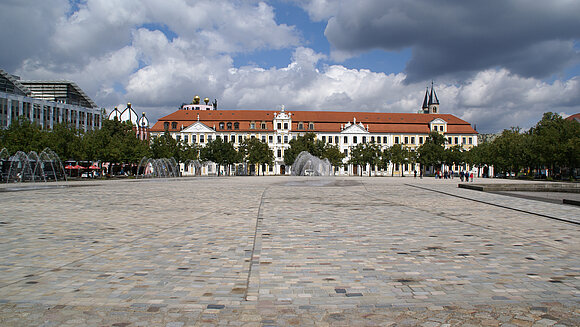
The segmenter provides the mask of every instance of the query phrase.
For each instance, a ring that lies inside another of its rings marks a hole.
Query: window
[[[332,136],[329,136],[328,139],[328,143],[332,143],[333,139]]]
[[[194,135],[192,135],[192,143],[195,143],[193,144],[197,143],[197,137],[194,133]]]
[[[278,149],[277,152],[277,157],[280,158],[281,158],[282,154],[282,153],[281,149]]]
[[[279,134],[277,137],[277,143],[281,143],[282,141],[281,142],[281,137]]]
[[[273,136],[271,135],[269,135],[268,139],[269,143],[273,143]]]
[[[408,139],[409,141],[408,137],[404,137],[404,144],[408,144]]]
[[[348,156],[348,149],[344,149],[344,151],[343,151],[345,156]]]
[[[452,144],[452,138],[450,137],[448,137],[447,142],[450,144]]]
[[[335,136],[335,143],[338,144],[339,142],[339,136]]]
[[[470,137],[468,138],[469,144],[472,144],[472,137]]]
[[[172,130],[173,129],[177,129],[177,122],[172,122],[171,125]]]
[[[381,141],[381,137],[379,135],[376,139],[378,144],[379,143],[380,145]]]
[[[309,128],[310,130],[314,130],[314,123],[310,122],[309,124]]]
[[[375,137],[373,136],[372,135],[370,139],[372,144],[373,143],[375,142]]]
[[[243,141],[243,137],[244,136],[240,135],[238,137],[238,143],[242,143]]]
[[[188,143],[189,139],[188,141],[188,135],[184,135],[184,141],[187,145]]]
[[[226,135],[224,135],[224,143],[227,143],[228,141],[228,136]]]
[[[261,129],[265,130],[266,128],[267,130],[267,126],[265,122],[262,122],[261,125]]]
[[[302,122],[299,122],[298,125],[298,130],[303,130],[304,128],[304,126]]]
[[[164,129],[167,130],[169,129],[169,122],[164,122]]]
[[[284,135],[284,143],[288,143],[288,136],[286,135]]]
[[[277,129],[281,129],[282,128],[282,124],[281,123],[277,123]]]
[[[411,144],[415,144],[415,137],[411,137]]]
[[[362,143],[366,143],[367,141],[367,140],[366,136],[363,136],[362,139]]]
[[[439,126],[439,130],[442,131],[443,131],[444,127],[443,129],[443,126]]]
[[[266,136],[264,135],[262,135],[261,139],[263,140],[261,141],[265,143],[266,141]]]
[[[204,143],[205,142],[203,133],[201,136],[200,134],[200,143]]]
[[[219,125],[219,129],[224,129],[225,125],[224,122],[220,122]]]
[[[394,141],[395,139],[394,144],[399,144],[399,137],[395,137],[394,139]]]
[[[454,144],[459,144],[458,137],[455,137],[454,140]]]
[[[208,142],[211,142],[212,140],[212,135],[208,135]]]
[[[357,144],[357,140],[358,142],[357,137],[357,136],[353,136],[353,144]]]
[[[464,136],[462,139],[462,144],[466,144],[466,139]]]
[[[250,125],[250,129],[255,129],[255,122],[251,122]]]
[[[346,136],[344,136],[343,141],[344,144],[348,144],[348,137]]]
[[[419,144],[423,144],[423,137],[419,137]]]
[[[234,128],[235,130],[239,130],[239,122],[235,122],[234,124]]]
[[[326,136],[322,136],[321,141],[322,139],[322,142],[326,143]]]
[[[388,143],[388,139],[387,136],[383,136],[383,143],[386,144]]]
[[[228,130],[231,130],[232,128],[232,123],[230,122],[228,122],[227,125],[226,124]]]
[[[284,129],[288,129],[288,124],[286,121],[284,124]]]

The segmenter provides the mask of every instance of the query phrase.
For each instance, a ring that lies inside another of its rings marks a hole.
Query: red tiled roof
[[[566,118],[568,120],[575,120],[579,122],[580,122],[580,113],[579,113],[572,115]]]
[[[308,123],[314,122],[314,132],[341,132],[340,126],[356,119],[357,125],[360,121],[367,127],[371,133],[429,133],[428,123],[437,118],[441,118],[447,122],[448,133],[465,133],[474,134],[478,133],[468,123],[450,114],[388,113],[356,112],[310,111],[285,111],[292,115],[292,131],[302,131],[307,132]],[[164,122],[170,122],[170,131],[178,131],[191,125],[198,120],[210,128],[215,128],[219,132],[247,132],[274,131],[273,123],[274,115],[280,111],[268,110],[221,110],[207,111],[179,110],[159,119],[151,129],[152,132],[164,132]],[[226,124],[239,122],[239,130],[219,129],[219,122]],[[298,122],[304,122],[304,130],[298,130]],[[250,129],[250,122],[256,122],[256,129]],[[261,129],[261,122],[266,122],[266,130]],[[171,128],[171,122],[177,122],[177,128]]]

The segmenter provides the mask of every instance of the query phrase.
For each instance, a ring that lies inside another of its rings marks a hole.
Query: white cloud
[[[45,52],[16,53],[19,59],[9,61],[0,55],[2,66],[26,79],[67,79],[77,82],[99,105],[110,109],[120,103],[131,102],[137,111],[146,111],[151,122],[174,111],[183,102],[189,102],[196,93],[203,97],[217,98],[221,109],[274,109],[283,104],[289,110],[363,111],[384,112],[417,112],[422,103],[425,87],[423,82],[408,83],[408,75],[349,68],[339,64],[328,64],[328,55],[303,46],[295,28],[277,23],[273,8],[262,2],[197,1],[193,4],[182,0],[157,1],[151,0],[127,0],[112,5],[108,0],[90,0],[71,16],[66,16],[68,3],[55,2],[63,7],[46,13],[46,18],[38,14],[38,28],[45,26],[42,32],[25,31],[23,45],[40,39],[38,47]],[[580,81],[578,77],[550,82],[518,76],[505,69],[495,67],[475,72],[466,82],[439,80],[435,87],[440,99],[442,112],[451,113],[477,125],[481,132],[495,132],[516,124],[527,128],[539,120],[545,110],[569,114],[580,112]],[[287,67],[234,67],[234,58],[239,52],[293,48]],[[317,0],[309,2],[299,1],[314,19],[325,19],[336,14],[340,1]],[[25,10],[15,10],[19,20],[29,21]],[[0,30],[0,40],[10,42]],[[34,2],[24,2],[34,8]]]

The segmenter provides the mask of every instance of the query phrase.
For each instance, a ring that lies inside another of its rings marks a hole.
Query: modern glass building
[[[73,82],[67,81],[25,81],[0,69],[0,128],[6,128],[19,117],[23,117],[45,129],[52,129],[55,124],[66,122],[78,129],[85,130],[99,129],[101,125],[101,110],[81,88]]]

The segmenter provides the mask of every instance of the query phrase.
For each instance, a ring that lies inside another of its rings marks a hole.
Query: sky
[[[1,0],[0,5],[0,68],[23,79],[68,80],[75,82],[100,106],[109,112],[116,106],[124,108],[129,101],[138,112],[145,112],[152,123],[178,109],[182,103],[190,103],[195,95],[218,100],[218,109],[272,109],[337,111],[416,112],[420,109],[426,88],[433,83],[439,99],[441,112],[452,114],[471,123],[481,133],[495,133],[511,127],[526,129],[536,124],[545,112],[555,112],[565,117],[580,112],[580,0],[560,0],[542,1],[520,0],[456,1],[446,0],[289,0],[272,1],[232,0]]]

